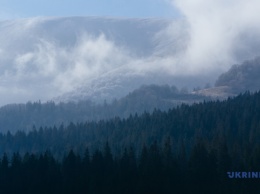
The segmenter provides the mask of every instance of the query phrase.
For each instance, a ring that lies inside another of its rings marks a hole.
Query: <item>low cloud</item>
[[[260,28],[259,23],[260,19],[260,2],[256,0],[217,0],[219,1],[211,0],[172,0],[171,2],[174,7],[178,9],[189,27],[189,33],[190,39],[182,61],[185,66],[193,72],[202,71],[204,70],[221,72],[227,70],[233,63],[239,63],[244,60],[252,58],[259,55],[260,35]],[[171,34],[175,34],[174,30]]]
[[[1,22],[0,39],[0,94],[4,100],[0,101],[1,105],[14,102],[25,102],[29,100],[48,100],[54,97],[73,90],[77,87],[91,82],[114,72],[121,72],[120,76],[129,72],[140,75],[155,74],[168,75],[173,78],[179,78],[196,84],[188,79],[195,78],[200,79],[204,76],[208,81],[212,81],[222,72],[226,70],[233,64],[252,57],[259,55],[260,27],[258,27],[260,3],[255,0],[247,1],[222,0],[217,2],[212,0],[175,0],[171,2],[175,8],[177,7],[182,15],[181,18],[169,22],[161,28],[153,31],[142,34],[139,39],[135,37],[122,37],[127,34],[114,34],[110,29],[102,30],[93,22],[88,23],[90,30],[83,29],[82,23],[77,24],[74,19],[67,19],[60,23],[58,19],[36,18]],[[131,41],[139,41],[141,48],[135,48],[137,52],[146,48],[146,54],[135,53],[134,43]],[[176,84],[171,79],[168,84]],[[112,20],[113,28],[117,27]],[[152,21],[146,20],[145,25]],[[144,38],[150,37],[149,41]],[[79,27],[79,30],[72,30]],[[116,80],[119,85],[120,80]]]
[[[0,103],[25,102],[29,100],[42,100],[44,101],[71,91],[76,88],[83,85],[90,84],[93,80],[97,80],[101,77],[115,75],[119,72],[122,80],[122,73],[133,75],[144,76],[147,74],[163,72],[174,75],[183,73],[183,67],[176,65],[176,58],[185,47],[185,41],[181,41],[183,36],[183,32],[182,23],[176,23],[160,30],[149,37],[152,40],[142,40],[148,37],[140,37],[140,41],[151,42],[149,46],[139,45],[150,50],[150,55],[141,55],[135,52],[134,47],[130,48],[128,44],[133,44],[131,34],[123,34],[131,37],[122,38],[122,34],[113,35],[109,38],[109,32],[103,33],[103,31],[91,33],[87,30],[80,29],[68,34],[64,33],[60,27],[50,29],[49,23],[54,22],[58,22],[56,19],[33,18],[29,19],[8,21],[2,22],[2,27],[0,39],[2,43],[0,47],[0,94],[5,100]],[[176,36],[171,36],[171,30],[174,26],[179,28],[176,32]],[[155,48],[149,48],[152,44],[156,45]],[[74,25],[80,27],[80,25],[75,23]],[[62,23],[68,25],[66,21]],[[116,39],[121,38],[121,42]],[[139,41],[135,36],[135,41]]]
[[[126,65],[130,59],[123,49],[115,46],[113,42],[107,40],[103,34],[97,37],[93,37],[87,34],[82,34],[72,47],[64,47],[47,40],[39,40],[37,44],[35,44],[33,49],[26,52],[19,52],[13,56],[14,53],[10,52],[10,54],[14,59],[12,60],[8,59],[10,67],[4,66],[1,69],[6,72],[0,76],[1,82],[3,88],[0,92],[6,94],[8,93],[5,87],[8,87],[8,91],[16,91],[17,85],[22,90],[27,91],[31,91],[32,95],[26,96],[27,100],[31,98],[36,99],[50,99],[55,96],[70,91],[76,87],[81,85],[95,78],[104,73],[112,70],[123,65]],[[23,100],[23,96],[25,92],[20,92],[19,100]]]

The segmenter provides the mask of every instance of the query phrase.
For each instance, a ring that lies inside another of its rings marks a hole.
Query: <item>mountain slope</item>
[[[19,130],[26,131],[31,131],[35,125],[37,127],[44,126],[49,127],[55,125],[57,126],[61,124],[67,125],[71,122],[99,121],[99,120],[110,119],[115,117],[126,118],[137,113],[137,114],[141,114],[145,112],[153,112],[155,109],[165,111],[183,103],[188,104],[192,104],[195,102],[200,102],[204,100],[210,100],[211,98],[203,96],[192,94],[178,90],[175,86],[163,85],[164,86],[152,85],[147,85],[133,91],[124,97],[119,99],[114,99],[111,103],[107,103],[107,101],[102,102],[102,104],[96,104],[88,100],[75,102],[61,103],[56,104],[52,102],[43,103],[39,102],[29,102],[25,104],[10,104],[0,108],[0,132],[5,132],[9,131],[14,132]]]
[[[83,17],[49,18],[33,18],[14,20],[0,21],[0,96],[1,94],[0,105],[15,103],[24,103],[28,101],[47,101],[51,99],[57,101],[76,101],[89,99],[101,103],[105,100],[111,101],[115,98],[121,98],[142,85],[155,84],[161,85],[166,84],[175,85],[179,88],[185,86],[192,88],[214,79],[212,75],[203,77],[186,70],[180,61],[188,46],[189,36],[187,22],[183,20],[157,19],[112,18],[100,17]]]
[[[256,91],[260,90],[260,76],[259,78],[260,72],[260,57],[250,60],[246,61],[239,65],[233,65],[230,69],[230,70],[223,74],[219,76],[218,80],[217,80],[215,85],[218,86],[227,86],[230,88],[230,92],[238,94],[238,93],[247,91]]]
[[[158,51],[157,47],[165,43],[161,43],[160,32],[173,22],[172,20],[160,19],[139,19],[117,18],[91,17],[44,18],[40,17],[38,18],[33,18],[14,20],[0,21],[0,94],[2,97],[0,101],[1,105],[14,102],[25,102],[29,100],[36,101],[40,99],[44,101],[71,91],[78,87],[87,85],[105,75],[109,72],[113,72],[118,69],[123,69],[124,73],[131,72],[130,63],[140,58],[150,56]]]

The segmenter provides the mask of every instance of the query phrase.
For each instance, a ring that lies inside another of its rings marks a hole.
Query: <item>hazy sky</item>
[[[16,0],[0,0],[0,6],[1,8],[0,15],[2,19],[10,18],[14,18],[42,16],[102,16],[125,17],[163,17],[169,18],[176,17],[177,12],[170,4],[168,0],[86,0],[22,0],[24,1]]]

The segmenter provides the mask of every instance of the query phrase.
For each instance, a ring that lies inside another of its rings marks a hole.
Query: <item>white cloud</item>
[[[260,39],[260,27],[258,27],[260,3],[255,0],[242,1],[224,0],[217,1],[209,0],[173,0],[173,5],[178,8],[183,15],[182,19],[173,21],[172,24],[154,34],[150,44],[143,46],[147,41],[143,35],[138,39],[130,34],[125,40],[122,34],[114,34],[108,29],[104,32],[95,26],[97,24],[89,22],[91,34],[79,24],[73,23],[77,20],[65,20],[65,22],[49,19],[37,18],[2,22],[0,32],[0,95],[4,98],[10,100],[0,101],[0,105],[7,102],[24,102],[28,100],[46,100],[69,91],[78,86],[120,69],[124,69],[125,74],[130,73],[142,75],[163,72],[178,77],[201,76],[209,76],[213,78],[236,62],[258,55]],[[149,55],[142,56],[135,53],[132,41],[137,40],[143,43],[140,48],[149,50]],[[81,28],[75,33],[72,28]],[[116,40],[110,37],[119,37],[120,41]],[[145,26],[150,21],[145,21]],[[91,28],[97,28],[97,32]],[[132,44],[131,50],[128,44]]]
[[[59,57],[56,57],[57,63],[55,64],[61,64],[59,60],[64,60],[64,64],[58,69],[62,72],[57,72],[54,81],[54,85],[62,90],[61,92],[67,92],[76,87],[102,74],[112,70],[116,68],[125,64],[125,61],[129,61],[128,57],[122,48],[115,46],[113,42],[107,40],[103,34],[96,38],[86,34],[84,34],[79,37],[77,42],[74,47],[64,51],[63,48],[56,48],[55,51],[59,50],[64,54]]]
[[[213,71],[226,70],[231,64],[239,62],[245,59],[259,55],[259,50],[254,48],[259,47],[260,39],[260,28],[259,24],[260,20],[260,1],[256,0],[175,0],[171,0],[173,6],[178,8],[183,15],[190,27],[190,40],[189,45],[186,51],[184,64],[185,62],[188,68],[195,72],[199,70],[207,69]]]
[[[138,57],[129,50],[125,44],[118,44],[114,41],[107,38],[105,34],[101,33],[95,36],[87,33],[86,31],[78,34],[74,43],[66,46],[51,38],[47,38],[39,35],[36,19],[29,19],[24,21],[12,22],[15,27],[12,32],[14,39],[19,45],[17,46],[7,35],[7,39],[2,38],[4,55],[0,57],[1,64],[5,64],[1,68],[5,73],[0,76],[0,87],[2,87],[0,94],[3,96],[9,95],[16,96],[11,98],[19,102],[23,102],[29,100],[47,100],[59,95],[70,91],[79,86],[90,82],[95,79],[110,72],[116,71],[119,68],[123,68],[125,73],[130,72],[140,75],[144,75],[147,73],[159,72],[163,71],[174,74],[180,73],[184,69],[176,67],[172,69],[175,55],[168,57],[176,52],[176,47],[182,47],[182,41],[175,37],[172,40],[175,50],[171,52],[168,48],[173,48],[164,40],[165,36],[171,37],[169,29],[160,32],[153,38],[158,46],[153,54],[147,57]],[[180,38],[181,28],[176,35]],[[39,24],[43,19],[39,18]],[[19,91],[20,95],[14,95]],[[26,34],[30,34],[29,38]],[[23,37],[27,37],[24,41]]]
[[[40,99],[45,100],[53,98],[53,97],[72,90],[82,84],[89,82],[93,79],[105,73],[113,70],[123,65],[127,65],[130,60],[128,55],[124,48],[115,45],[112,41],[108,41],[104,34],[94,37],[83,32],[77,39],[73,46],[67,47],[62,46],[55,42],[40,38],[34,45],[32,49],[25,49],[26,51],[20,50],[8,53],[9,55],[5,61],[9,62],[9,66],[4,65],[1,69],[6,72],[0,76],[0,87],[2,87],[0,93],[2,96],[9,95],[14,95],[18,92],[21,94],[16,98],[12,98],[18,101],[26,101],[30,99],[35,100]]]

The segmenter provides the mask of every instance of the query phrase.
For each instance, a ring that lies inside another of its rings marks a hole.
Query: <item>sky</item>
[[[0,0],[0,6],[1,8],[0,15],[2,19],[23,18],[33,17],[38,16],[99,16],[122,17],[137,17],[141,18],[146,17],[155,17],[172,18],[178,16],[178,11],[173,8],[167,0],[108,0],[52,0],[22,0],[24,1],[16,0]]]

